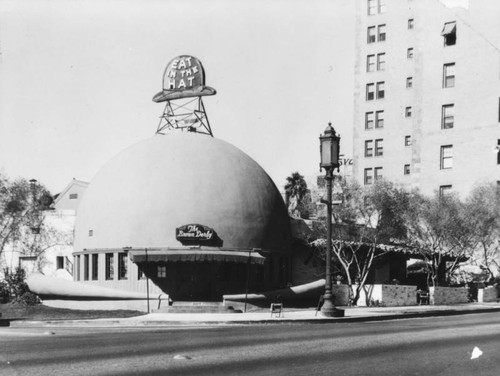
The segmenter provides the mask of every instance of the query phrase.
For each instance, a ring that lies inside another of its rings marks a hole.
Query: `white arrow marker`
[[[471,356],[471,360],[474,359],[476,359],[480,357],[483,353],[476,345],[473,350]]]

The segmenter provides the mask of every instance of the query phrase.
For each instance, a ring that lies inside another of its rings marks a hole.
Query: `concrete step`
[[[241,313],[241,310],[236,310],[230,306],[226,306],[221,302],[202,302],[180,301],[175,301],[172,305],[160,307],[161,308],[153,311],[153,312],[162,313]]]

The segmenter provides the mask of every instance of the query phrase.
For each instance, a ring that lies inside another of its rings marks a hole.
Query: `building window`
[[[412,115],[412,108],[413,107],[409,106],[405,108],[405,116],[406,118],[410,118]]]
[[[444,64],[443,69],[443,87],[446,88],[454,87],[455,85],[455,63],[451,63],[447,64]]]
[[[368,15],[375,15],[377,12],[377,0],[368,0]]]
[[[378,167],[374,168],[374,180],[377,181],[382,179],[383,178],[382,171],[382,167]]]
[[[404,145],[407,146],[411,146],[411,137],[410,135],[406,135],[404,141]]]
[[[408,29],[410,30],[414,28],[414,19],[408,19]]]
[[[119,253],[118,256],[118,278],[119,280],[123,280],[127,279],[128,266],[127,261],[127,253]]]
[[[372,157],[373,155],[373,140],[366,140],[365,143],[365,157]]]
[[[413,80],[412,82],[412,77],[407,77],[406,82],[406,88],[412,88]]]
[[[377,99],[383,99],[385,96],[385,82],[378,82],[377,85]]]
[[[453,103],[448,105],[443,105],[442,108],[442,129],[449,129],[454,127],[454,107]]]
[[[99,255],[97,254],[92,254],[92,280],[98,280],[98,259]]]
[[[377,70],[380,71],[384,71],[385,69],[385,53],[379,53],[377,56]]]
[[[410,164],[405,164],[404,167],[404,175],[409,175],[410,173]]]
[[[376,120],[375,127],[378,128],[383,128],[384,126],[384,111],[376,111]]]
[[[141,264],[137,264],[137,268],[138,272],[137,278],[138,280],[145,279],[146,277],[146,276],[143,270],[143,266]]]
[[[374,72],[375,70],[375,55],[368,55],[367,58],[367,64],[366,71],[369,72]]]
[[[366,99],[367,101],[374,100],[375,96],[375,84],[371,83],[366,85]]]
[[[86,254],[84,256],[84,280],[89,280],[89,256],[90,255]]]
[[[93,230],[89,230],[89,234],[88,232],[90,238],[91,237],[93,236]]]
[[[372,112],[368,112],[366,113],[365,114],[365,129],[370,130],[368,129],[373,129],[374,125],[374,113]]]
[[[74,267],[76,272],[76,279],[77,281],[80,280],[80,255],[77,255],[76,258]]]
[[[413,59],[414,53],[413,48],[408,48],[407,51],[407,59]]]
[[[78,194],[77,193],[73,193],[69,195],[69,199],[76,199],[78,198]]]
[[[444,145],[446,146],[441,146],[440,159],[440,169],[451,169],[453,166],[453,146],[451,145]]]
[[[57,256],[56,259],[56,268],[59,269],[64,269],[64,257],[62,256]]]
[[[439,196],[442,197],[446,197],[450,195],[451,194],[452,186],[453,185],[443,185],[439,187]]]
[[[375,156],[383,156],[383,139],[378,139],[376,140],[375,141]]]
[[[500,139],[498,139],[497,142],[497,149],[496,147],[497,155],[497,164],[500,164]]]
[[[444,46],[451,46],[456,44],[456,22],[455,21],[451,22],[445,23],[441,34],[444,38]]]
[[[160,278],[166,278],[166,265],[158,265],[157,268],[157,277]]]
[[[105,279],[108,280],[113,280],[114,278],[114,254],[112,253],[106,253],[105,256]]]
[[[383,25],[379,25],[378,28],[378,40],[379,42],[387,40],[386,39],[386,26],[385,24]]]
[[[381,14],[386,12],[386,0],[379,0],[378,9],[379,13],[381,13]]]
[[[367,11],[368,15],[374,15],[378,13],[385,13],[386,11],[386,0],[367,0]]]
[[[372,26],[367,28],[367,42],[368,44],[375,43],[376,41],[376,27],[374,26]]]
[[[365,168],[364,171],[364,183],[365,185],[369,185],[373,184],[373,169],[371,168]]]

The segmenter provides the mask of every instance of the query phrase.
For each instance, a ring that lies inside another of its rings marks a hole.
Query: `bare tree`
[[[376,259],[387,253],[380,245],[388,242],[393,238],[401,238],[406,234],[402,219],[408,203],[408,193],[386,181],[377,181],[373,186],[363,187],[354,182],[343,182],[344,200],[335,211],[336,223],[332,232],[332,249],[335,262],[339,264],[347,281],[350,291],[350,305],[356,305]],[[317,248],[324,259],[326,242],[324,238],[327,226],[323,224],[323,228],[319,232],[319,238],[310,243]]]

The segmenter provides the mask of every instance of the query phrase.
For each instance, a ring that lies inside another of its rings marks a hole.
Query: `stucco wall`
[[[387,285],[378,284],[374,285],[366,285],[362,292],[359,300],[358,301],[358,306],[366,306],[368,301],[374,304],[378,304],[386,306],[399,306],[416,305],[416,286],[394,285]],[[334,304],[339,305],[348,305],[349,290],[347,285],[334,285],[332,291],[335,298]]]
[[[486,302],[496,302],[498,299],[498,291],[497,286],[489,286],[483,289],[478,289],[478,301],[479,303]]]
[[[430,295],[430,304],[437,305],[457,304],[462,303],[468,303],[468,292],[467,288],[463,287],[458,288],[450,287],[430,287],[429,291]]]

